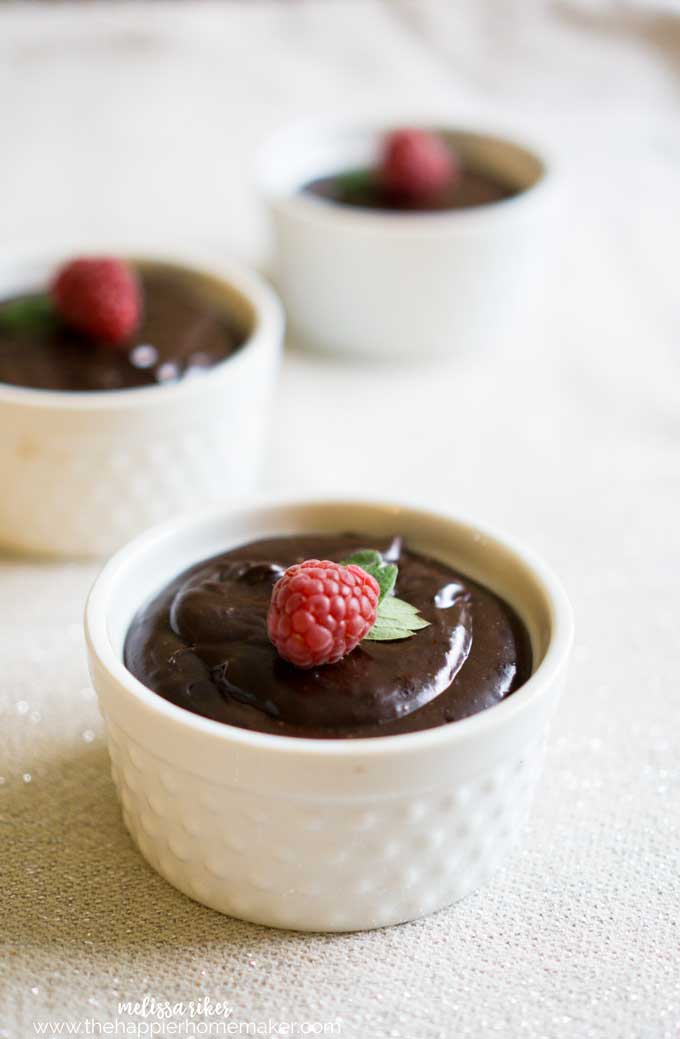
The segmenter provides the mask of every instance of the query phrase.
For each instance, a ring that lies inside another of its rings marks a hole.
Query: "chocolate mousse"
[[[459,178],[440,191],[422,196],[413,196],[397,194],[385,188],[371,169],[360,169],[317,178],[307,183],[303,192],[340,205],[385,211],[422,212],[432,212],[464,209],[496,202],[513,197],[518,192],[482,171],[462,170]]]
[[[202,373],[231,356],[245,340],[247,333],[241,321],[230,310],[220,283],[201,273],[164,263],[140,262],[132,265],[139,283],[141,303],[140,318],[133,332],[123,342],[113,345],[66,322],[51,304],[47,291],[30,293],[0,301],[0,382],[33,389],[67,391],[108,391],[164,384]]]
[[[532,660],[528,633],[514,610],[494,593],[445,564],[411,550],[399,537],[381,538],[350,534],[273,537],[246,544],[200,563],[179,575],[136,615],[126,636],[125,665],[145,686],[173,703],[202,716],[245,729],[294,737],[347,738],[383,736],[433,728],[480,712],[509,696],[530,677]],[[396,587],[388,593],[406,601],[422,620],[410,637],[373,642],[368,636],[338,662],[310,668],[297,667],[280,656],[268,636],[267,621],[274,585],[291,565],[307,560],[345,561],[360,549],[377,549],[385,563],[398,565]]]
[[[386,211],[431,212],[463,209],[497,202],[515,196],[518,191],[485,170],[472,167],[451,145],[445,135],[417,128],[395,130],[385,136],[381,143],[373,166],[337,172],[315,178],[304,185],[303,192],[340,205]]]

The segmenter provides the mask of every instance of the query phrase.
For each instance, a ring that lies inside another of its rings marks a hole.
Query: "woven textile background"
[[[443,372],[359,369],[289,351],[278,400],[266,484],[272,491],[401,495],[474,513],[534,545],[564,577],[576,608],[577,643],[570,681],[555,724],[526,844],[486,889],[429,919],[381,932],[331,937],[277,933],[224,918],[176,893],[144,864],[124,831],[109,775],[102,728],[84,664],[80,616],[96,566],[0,558],[0,1038],[29,1039],[39,1021],[113,1021],[119,999],[227,999],[235,1020],[325,1022],[342,1018],[344,1039],[458,1039],[499,1034],[506,1039],[676,1039],[680,1034],[680,697],[677,648],[680,611],[680,295],[678,288],[680,121],[680,9],[673,3],[503,2],[243,2],[224,3],[3,4],[0,10],[0,248],[111,242],[236,254],[259,263],[266,253],[265,227],[250,178],[254,148],[283,119],[303,114],[374,112],[443,114],[453,119],[526,129],[555,155],[562,190],[542,324],[521,342],[507,341],[498,355]]]

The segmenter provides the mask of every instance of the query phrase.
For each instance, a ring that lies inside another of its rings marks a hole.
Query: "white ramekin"
[[[435,126],[473,167],[482,169],[524,190],[513,198],[464,210],[430,213],[384,212],[338,205],[301,192],[302,186],[316,177],[365,166],[376,160],[380,140],[392,127],[302,123],[280,131],[261,153],[259,183],[271,214],[275,237],[275,270],[293,332],[310,348],[382,358],[415,358],[451,356],[478,351],[518,333],[518,319],[540,295],[546,189],[551,179],[546,160],[524,145],[499,136]]]
[[[406,921],[447,905],[479,886],[505,857],[522,830],[540,769],[547,725],[564,681],[572,639],[571,610],[559,582],[541,562],[511,541],[455,517],[389,504],[332,502],[265,505],[209,511],[146,533],[113,557],[95,583],[86,608],[86,633],[91,674],[107,726],[114,777],[128,829],[147,861],[173,885],[203,904],[241,919],[283,928],[325,931],[366,929]],[[505,702],[463,721],[413,734],[354,740],[299,739],[249,732],[194,715],[152,693],[126,670],[122,657],[124,640],[134,612],[182,569],[206,557],[247,540],[275,533],[348,531],[379,535],[402,533],[410,545],[457,566],[505,596],[522,615],[530,631],[535,661],[533,677]]]
[[[251,331],[239,351],[204,374],[167,385],[102,392],[66,392],[27,389],[0,383],[0,544],[17,550],[69,556],[90,556],[109,553],[144,528],[197,505],[252,493],[255,487],[280,354],[283,329],[282,310],[275,295],[256,274],[233,264],[213,264],[200,268],[223,285],[225,295]],[[0,298],[44,286],[63,256],[43,258],[0,258]],[[164,256],[153,258],[186,267],[180,258]]]

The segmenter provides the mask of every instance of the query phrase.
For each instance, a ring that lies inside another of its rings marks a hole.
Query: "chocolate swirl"
[[[125,664],[146,686],[177,705],[201,715],[247,729],[298,737],[362,737],[395,734],[439,726],[486,709],[512,693],[531,673],[531,654],[526,630],[514,611],[493,593],[441,563],[407,549],[398,537],[389,541],[356,535],[334,536],[313,535],[266,539],[245,545],[202,563],[179,576],[137,614],[126,637]],[[360,546],[379,549],[399,564],[397,594],[417,607],[431,624],[409,639],[392,642],[364,642],[339,663],[306,671],[297,669],[279,657],[266,636],[266,616],[272,588],[284,568],[307,557],[341,560]]]

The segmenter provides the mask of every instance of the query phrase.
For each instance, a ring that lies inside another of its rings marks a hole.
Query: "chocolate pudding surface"
[[[399,538],[312,534],[269,538],[248,543],[200,563],[183,572],[137,613],[127,633],[124,651],[125,665],[145,686],[175,704],[197,714],[241,728],[293,737],[344,738],[385,736],[433,728],[475,714],[505,699],[529,678],[532,662],[528,632],[512,608],[489,590],[442,563],[410,550]],[[399,567],[396,595],[417,607],[430,624],[409,638],[389,642],[365,641],[337,663],[302,671],[279,657],[267,636],[266,619],[273,585],[286,567],[309,558],[341,561],[358,548],[373,548]]]
[[[484,173],[464,169],[455,181],[441,192],[425,199],[412,200],[392,195],[383,188],[377,176],[371,170],[358,170],[317,178],[304,185],[303,192],[337,204],[355,207],[400,212],[432,212],[470,208],[508,199],[518,194],[518,190]]]
[[[143,313],[139,327],[129,341],[119,346],[104,344],[69,328],[44,309],[45,293],[32,293],[0,301],[0,382],[27,388],[64,391],[106,391],[158,385],[197,375],[231,356],[245,340],[246,332],[228,309],[228,302],[220,298],[219,284],[207,276],[168,264],[145,263],[135,267],[142,289]],[[35,319],[19,321],[10,319],[18,304],[36,311]]]

